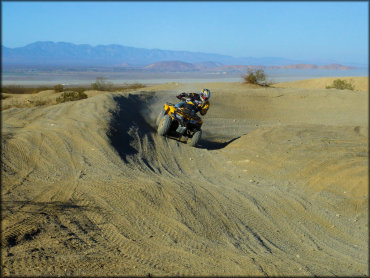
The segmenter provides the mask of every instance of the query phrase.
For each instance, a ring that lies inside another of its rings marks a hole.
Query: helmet
[[[200,94],[201,99],[202,101],[206,101],[211,97],[211,93],[210,90],[206,89],[202,89],[201,93]]]

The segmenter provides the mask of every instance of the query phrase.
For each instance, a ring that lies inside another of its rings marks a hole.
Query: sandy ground
[[[174,275],[197,276],[231,275],[254,276],[304,276],[368,276],[368,92],[329,89],[292,88],[254,88],[238,83],[179,84],[171,83],[144,88],[133,93],[108,93],[88,92],[89,99],[54,105],[25,108],[13,108],[2,111],[2,270],[4,275],[39,276],[69,275],[74,276]],[[213,92],[210,111],[204,118],[203,137],[199,148],[193,148],[181,142],[157,135],[154,121],[164,101],[176,102],[175,94],[184,91],[198,90],[205,86]],[[36,97],[52,100],[56,95],[45,91]]]

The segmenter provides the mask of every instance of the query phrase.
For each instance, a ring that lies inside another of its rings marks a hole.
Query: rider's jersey
[[[187,93],[183,94],[183,96],[186,100],[186,102],[192,101],[191,102],[196,106],[197,110],[198,113],[198,110],[201,115],[205,115],[207,112],[210,106],[210,102],[207,100],[203,102],[201,99],[199,94],[195,93]]]

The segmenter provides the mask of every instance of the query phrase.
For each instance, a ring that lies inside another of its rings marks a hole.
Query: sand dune
[[[312,89],[325,89],[327,85],[328,86],[332,85],[334,80],[339,79],[344,80],[348,82],[352,82],[356,91],[367,92],[369,92],[369,78],[367,77],[328,77],[324,78],[320,78],[304,80],[285,82],[274,84],[274,87],[279,88],[298,88],[303,89],[301,88]]]
[[[267,88],[256,89],[237,83],[180,84],[170,83],[148,87],[132,93],[105,93],[89,92],[89,99],[43,107],[13,108],[3,111],[2,146],[2,267],[5,274],[20,275],[183,275],[187,276],[238,275],[302,275],[339,276],[368,275],[368,94],[364,92],[313,89]],[[213,92],[211,109],[204,119],[204,135],[199,148],[192,148],[178,141],[157,136],[154,120],[165,100],[175,102],[176,92],[197,90],[207,86]]]

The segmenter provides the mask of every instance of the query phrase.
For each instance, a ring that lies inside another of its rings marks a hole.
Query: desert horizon
[[[130,71],[126,72],[102,71],[81,71],[53,70],[40,72],[36,70],[20,70],[15,71],[4,71],[2,74],[2,86],[14,85],[27,86],[40,86],[62,84],[66,86],[89,85],[95,81],[97,77],[104,77],[108,81],[116,85],[126,83],[141,83],[151,85],[172,82],[184,83],[217,82],[243,82],[243,77],[247,72],[239,72],[235,73],[231,72],[206,73],[190,72],[134,72]],[[363,69],[341,70],[320,70],[316,69],[310,70],[304,70],[300,69],[294,70],[290,69],[270,70],[264,70],[268,80],[272,83],[278,83],[303,80],[331,77],[343,78],[350,77],[368,77],[368,68]]]

